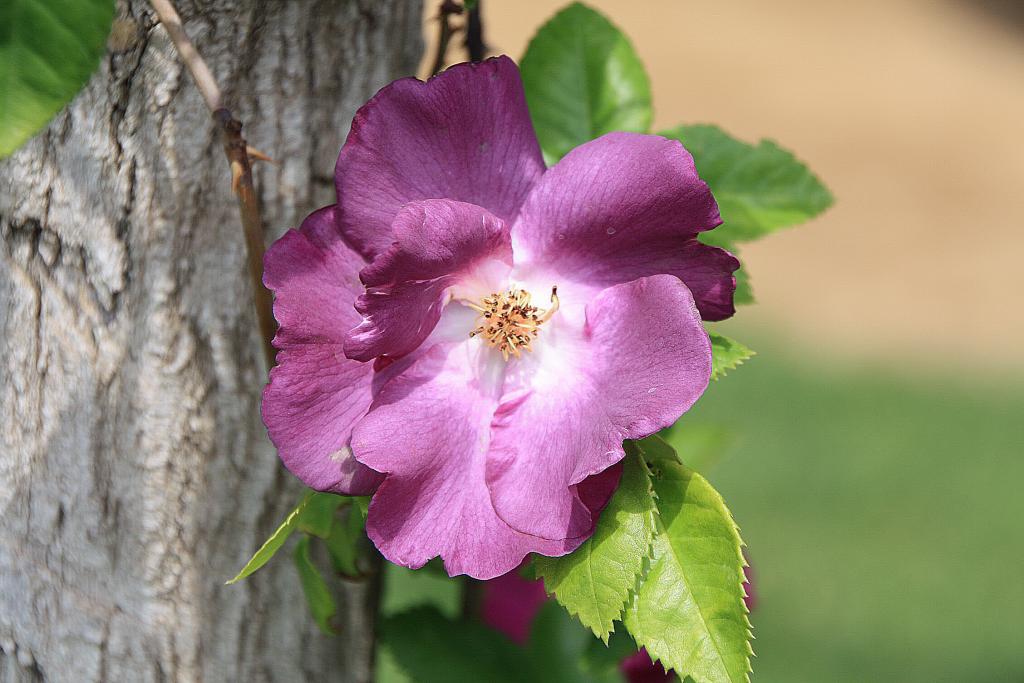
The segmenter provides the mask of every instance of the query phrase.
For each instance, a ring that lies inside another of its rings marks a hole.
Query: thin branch
[[[272,341],[276,333],[277,326],[273,313],[273,297],[262,281],[265,246],[263,223],[258,197],[253,184],[250,159],[246,142],[242,134],[242,124],[234,118],[226,108],[220,108],[213,113],[221,128],[223,147],[232,171],[232,183],[238,202],[246,245],[249,271],[258,321],[268,368],[273,368],[276,354]]]
[[[263,339],[264,352],[268,367],[274,367],[275,351],[272,341],[276,331],[272,295],[262,284],[263,260],[265,248],[263,221],[257,195],[253,184],[250,158],[270,160],[267,156],[249,147],[242,135],[242,125],[222,103],[221,91],[209,68],[185,32],[179,15],[170,0],[149,0],[168,33],[179,55],[192,76],[222,134],[223,147],[232,172],[232,188],[237,198],[246,246],[249,271],[260,332]]]
[[[451,38],[457,30],[451,23],[451,16],[461,14],[463,10],[462,6],[453,0],[441,0],[438,19],[439,25],[439,31],[435,58],[431,70],[431,75],[437,75],[444,68],[446,61],[447,48]]]
[[[488,50],[484,36],[484,30],[481,11],[481,7],[483,0],[478,0],[468,11],[466,23],[466,32],[464,44],[470,62],[479,62],[484,60]]]
[[[190,72],[210,111],[214,112],[222,107],[221,92],[210,70],[185,32],[179,15],[170,0],[151,0],[151,4],[165,28],[183,62]]]

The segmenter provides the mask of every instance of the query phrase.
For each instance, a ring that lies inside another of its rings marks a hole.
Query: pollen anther
[[[469,333],[470,337],[481,336],[490,346],[497,347],[506,361],[512,356],[520,357],[522,350],[532,351],[531,343],[538,334],[539,326],[551,319],[559,305],[556,285],[551,292],[551,306],[544,311],[531,303],[531,296],[527,291],[512,287],[505,292],[493,293],[486,297],[479,303],[468,303],[469,306],[480,313],[477,327]]]

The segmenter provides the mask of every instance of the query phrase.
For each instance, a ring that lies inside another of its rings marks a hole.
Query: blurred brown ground
[[[958,0],[840,1],[591,0],[632,38],[651,75],[656,110],[655,129],[683,122],[714,122],[749,142],[768,136],[793,151],[816,171],[837,196],[836,206],[813,224],[777,234],[744,249],[758,303],[741,311],[740,325],[768,329],[773,336],[845,355],[983,370],[1024,369],[1024,308],[1019,301],[1024,229],[1024,29],[1008,15]],[[493,52],[520,57],[535,29],[566,2],[562,0],[484,0],[486,36]],[[450,50],[452,61],[464,60],[462,49]],[[434,39],[434,24],[427,23],[427,38]]]

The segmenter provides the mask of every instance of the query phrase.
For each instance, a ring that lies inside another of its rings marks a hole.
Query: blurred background
[[[1024,3],[956,0],[825,1],[590,0],[631,37],[651,76],[656,114],[653,128],[711,121],[749,142],[770,137],[805,161],[835,193],[836,205],[817,221],[749,245],[743,252],[757,301],[721,328],[760,354],[715,384],[687,419],[693,424],[726,427],[736,435],[725,457],[708,471],[741,525],[756,572],[754,681],[884,681],[1024,681],[1024,581],[1018,574],[1024,560],[1024,319],[1018,297],[1024,228]],[[520,57],[534,30],[565,4],[560,0],[483,1],[485,32],[492,51]]]
[[[836,205],[814,222],[744,246],[742,255],[757,301],[718,328],[759,353],[713,385],[671,438],[689,435],[680,452],[722,491],[743,531],[755,576],[755,683],[1024,683],[1024,309],[1018,301],[1024,231],[1024,0],[587,0],[630,36],[651,77],[656,130],[685,123],[715,123],[748,143],[770,137],[805,162],[835,194]],[[372,582],[338,584],[345,638],[318,637],[287,559],[233,589],[221,586],[294,505],[299,485],[281,469],[259,422],[256,388],[264,379],[255,348],[234,202],[207,110],[145,0],[118,0],[118,18],[100,69],[77,99],[0,172],[0,329],[7,331],[0,371],[0,680],[315,680],[364,677],[371,649]],[[416,63],[421,14],[416,3],[180,0],[186,27],[236,101],[252,143],[282,161],[256,170],[267,225],[281,231],[334,192],[330,170],[352,114],[370,92]],[[534,31],[571,0],[481,0],[490,51],[520,57]],[[391,567],[383,611],[392,614],[428,598],[454,617],[464,609],[457,581]],[[423,29],[428,45],[436,39],[438,0],[425,0]],[[464,59],[457,34],[448,56]],[[86,4],[63,1],[60,16]]]

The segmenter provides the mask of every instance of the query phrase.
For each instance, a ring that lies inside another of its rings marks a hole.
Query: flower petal
[[[366,528],[369,536],[388,561],[412,568],[419,567],[440,554],[450,575],[465,574],[481,579],[493,578],[514,569],[530,551],[555,556],[573,551],[584,539],[544,540],[514,531],[495,514],[484,479],[489,427],[501,382],[487,381],[487,365],[494,355],[475,339],[453,344],[439,344],[418,352],[418,358],[382,388],[370,412],[355,428],[352,444],[357,458],[366,465],[388,474],[371,501]],[[612,469],[580,485],[580,495],[594,506],[586,514],[595,518],[616,487],[620,470]],[[592,525],[584,530],[586,535],[592,532]]]
[[[345,245],[337,229],[335,209],[332,205],[311,214],[297,231],[292,229],[270,247],[265,256],[264,284],[275,293],[274,312],[280,326],[273,343],[280,349],[263,395],[262,416],[270,436],[287,468],[313,489],[365,496],[374,490],[382,477],[353,459],[348,444],[353,424],[365,413],[371,401],[372,366],[345,359],[342,346],[345,332],[359,322],[352,304],[361,288],[357,275],[365,261]]]
[[[457,64],[425,83],[411,77],[390,83],[356,113],[350,133],[338,159],[335,176],[343,230],[348,240],[369,260],[392,245],[391,224],[401,206],[413,200],[448,198],[473,203],[488,209],[511,226],[528,191],[545,170],[542,155],[531,124],[516,63],[504,56],[476,64]]]
[[[674,423],[699,398],[709,382],[711,370],[711,346],[688,288],[674,276],[658,275],[605,289],[586,308],[586,320],[581,329],[566,329],[568,325],[542,332],[533,355],[527,356],[506,374],[502,401],[494,417],[486,476],[495,509],[502,519],[519,531],[551,540],[584,534],[594,524],[573,485],[619,461],[623,457],[622,440],[642,438]]]
[[[414,351],[432,331],[440,318],[445,302],[445,291],[461,282],[500,279],[489,277],[496,270],[504,274],[511,268],[512,255],[508,227],[504,222],[478,206],[447,200],[427,200],[410,203],[401,209],[394,221],[395,243],[360,274],[367,291],[356,300],[356,310],[365,317],[347,336],[344,350],[350,358],[365,361],[384,355],[399,357]]]
[[[528,197],[512,230],[516,263],[523,271],[537,270],[598,289],[662,272],[674,275],[690,286],[699,310],[706,320],[720,320],[734,313],[732,298],[736,283],[732,274],[740,264],[729,252],[697,242],[696,234],[721,224],[717,205],[708,187],[698,176],[691,156],[679,142],[655,136],[630,133],[610,133],[576,148],[547,172]]]

